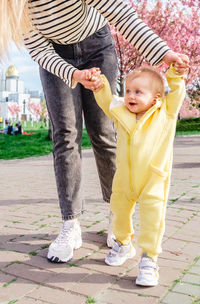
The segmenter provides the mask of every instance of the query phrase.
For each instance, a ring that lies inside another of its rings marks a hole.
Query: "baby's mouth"
[[[132,106],[137,104],[133,102],[130,102],[129,105]]]

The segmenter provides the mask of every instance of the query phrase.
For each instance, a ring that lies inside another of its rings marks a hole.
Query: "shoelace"
[[[62,229],[57,237],[55,241],[57,243],[66,243],[67,239],[68,240],[73,229],[73,227],[72,226],[68,227],[66,227],[63,225]]]

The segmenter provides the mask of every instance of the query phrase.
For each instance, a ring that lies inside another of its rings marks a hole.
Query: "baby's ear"
[[[155,95],[153,101],[153,105],[155,105],[157,101],[157,99],[161,97],[160,93],[159,93]]]
[[[159,93],[158,92],[155,96],[155,100],[157,101],[157,99],[161,98],[161,94]]]

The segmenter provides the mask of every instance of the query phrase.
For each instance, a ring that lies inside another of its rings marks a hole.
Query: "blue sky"
[[[20,79],[24,81],[25,88],[32,90],[37,90],[42,91],[42,88],[39,76],[38,68],[38,64],[33,61],[28,53],[24,48],[20,51],[13,45],[9,53],[9,59],[5,58],[3,62],[0,65],[0,69],[5,73],[6,70],[9,65],[14,64],[18,70],[19,71]]]

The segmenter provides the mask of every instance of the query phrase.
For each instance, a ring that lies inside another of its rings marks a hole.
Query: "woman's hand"
[[[189,57],[187,55],[173,52],[174,51],[168,51],[164,57],[163,57],[162,61],[168,65],[174,64],[176,67],[176,71],[181,74],[182,74],[186,71],[184,70],[189,68]]]
[[[80,83],[87,89],[89,89],[95,92],[96,91],[100,90],[102,86],[102,80],[100,76],[100,69],[98,68],[93,68],[89,69],[81,70],[76,70],[73,75],[73,80]]]

